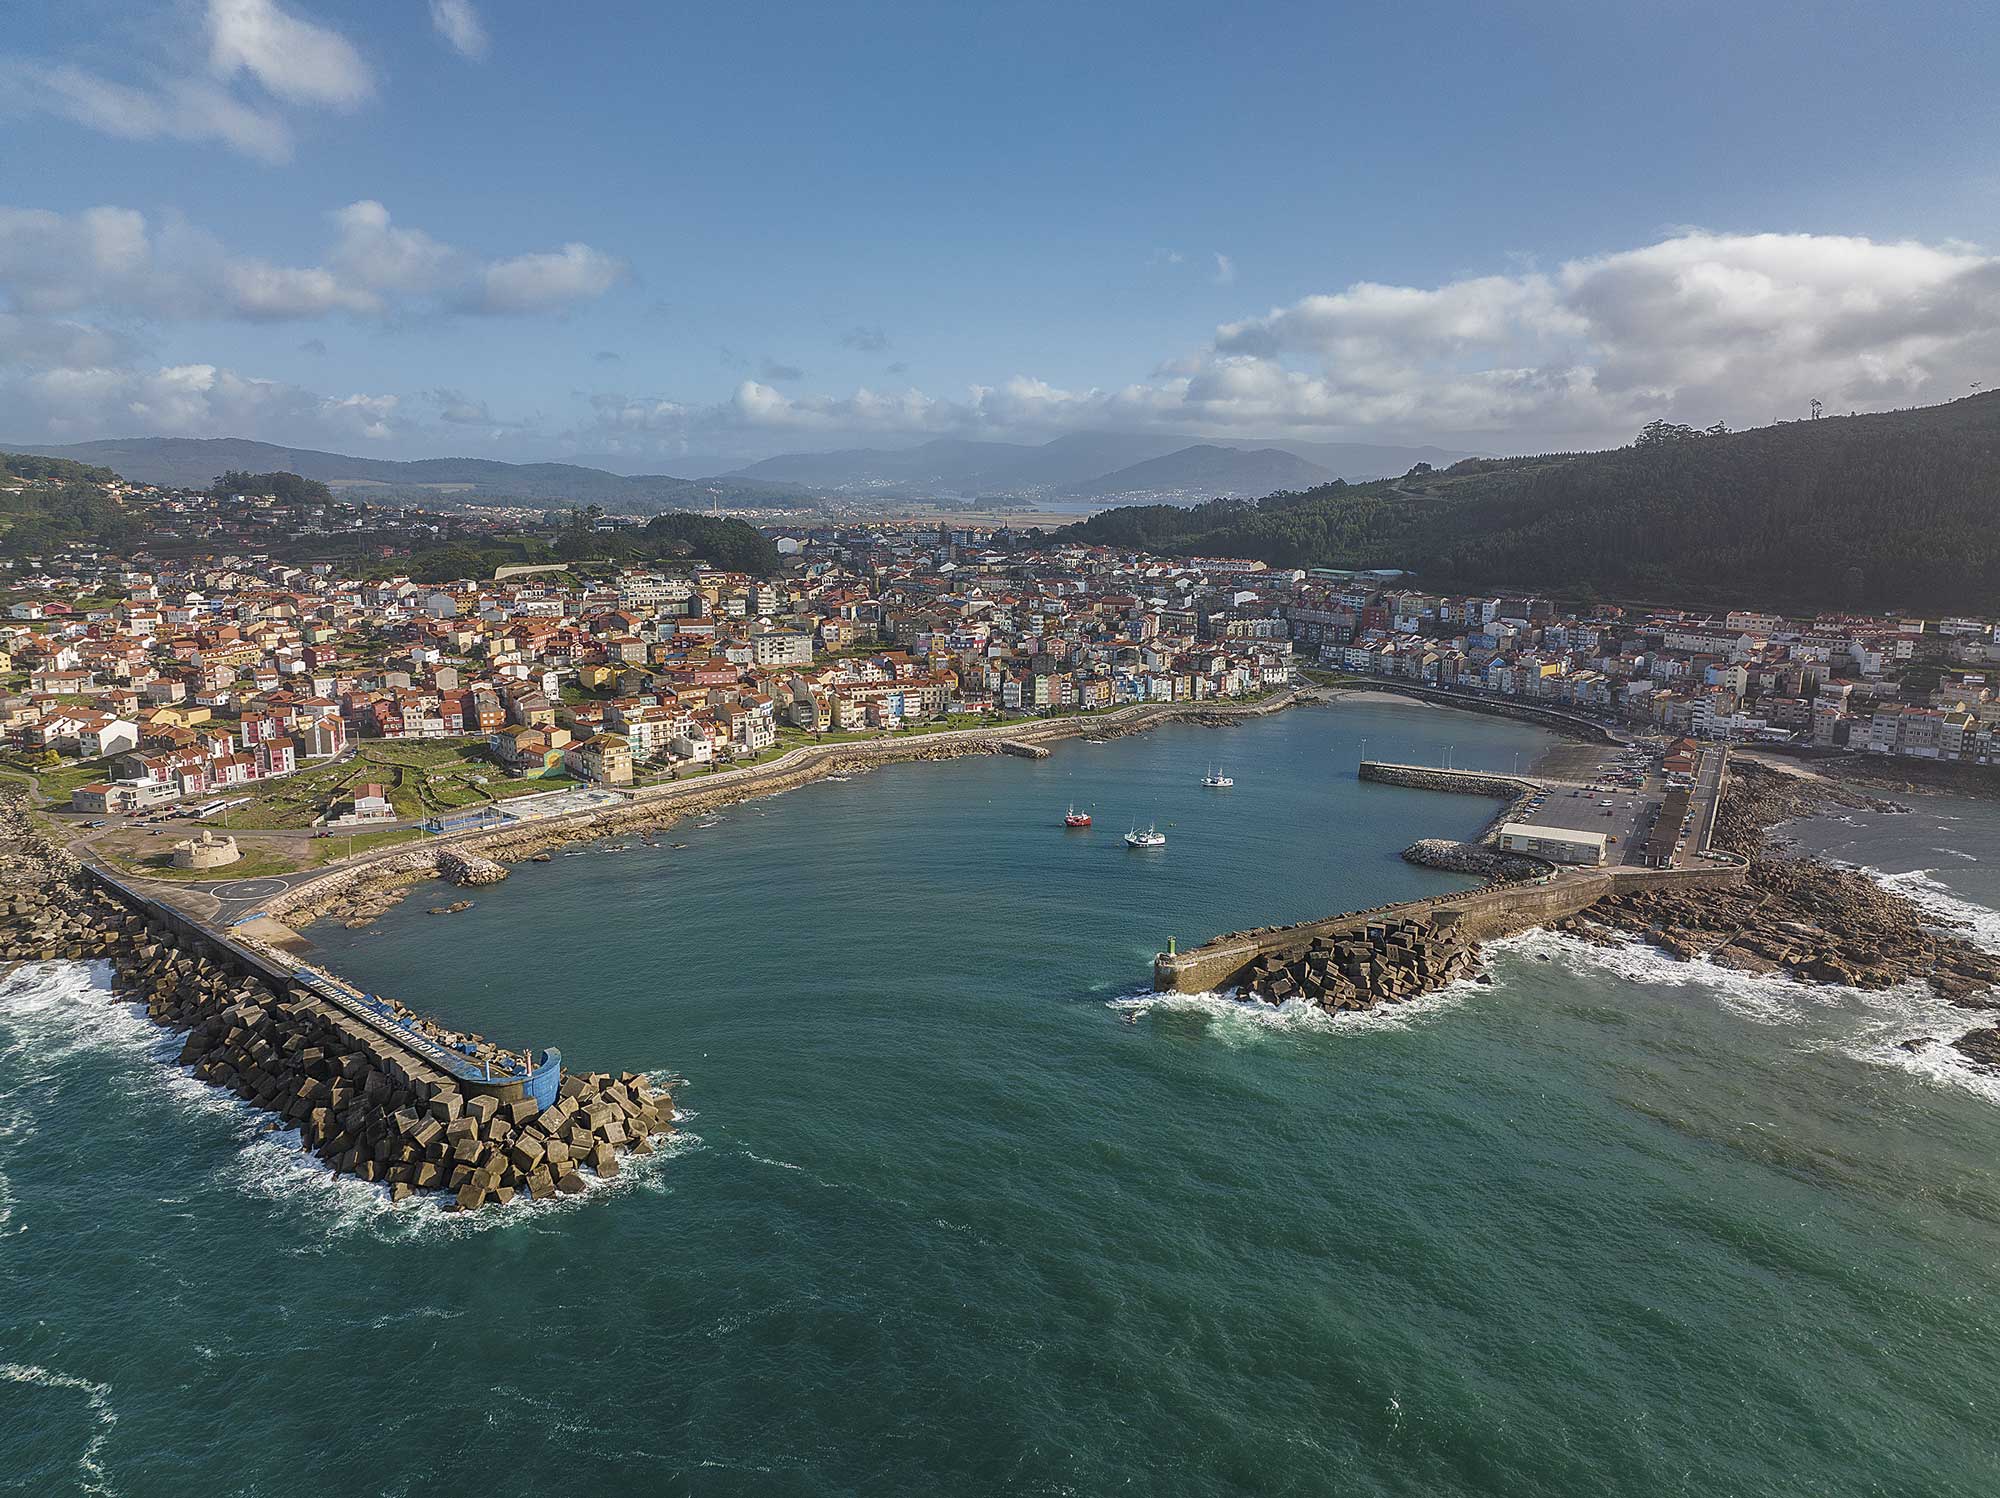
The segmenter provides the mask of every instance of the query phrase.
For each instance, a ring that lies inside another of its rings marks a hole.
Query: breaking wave
[[[1879,990],[1802,982],[1784,974],[1757,975],[1721,966],[1700,958],[1685,962],[1639,940],[1605,948],[1558,932],[1539,930],[1491,944],[1495,974],[1503,988],[1530,976],[1525,964],[1545,959],[1579,975],[1608,977],[1658,988],[1694,989],[1709,995],[1723,1010],[1760,1026],[1794,1028],[1800,1049],[1832,1051],[1867,1064],[1897,1069],[1931,1084],[1967,1091],[2000,1106],[2000,1072],[1978,1065],[1946,1043],[1976,1026],[1978,1016],[1939,997],[1921,980]]]
[[[221,1123],[237,1147],[209,1172],[214,1185],[281,1206],[321,1231],[294,1252],[317,1253],[354,1232],[393,1238],[453,1236],[539,1222],[553,1213],[571,1211],[611,1194],[664,1189],[659,1179],[665,1164],[700,1147],[700,1135],[682,1131],[655,1141],[654,1155],[620,1157],[620,1175],[607,1179],[582,1171],[586,1192],[470,1213],[445,1212],[442,1193],[421,1193],[392,1204],[386,1186],[338,1174],[303,1145],[298,1130],[276,1125],[275,1116],[199,1079],[178,1063],[182,1035],[154,1024],[139,1007],[111,994],[109,965],[60,962],[23,964],[0,982],[0,1184],[0,1230],[4,1230],[18,1206],[4,1163],[35,1135],[32,1101],[45,1080],[84,1056],[118,1065],[127,1092],[141,1103],[163,1103],[187,1116]]]
[[[1278,1032],[1308,1033],[1350,1037],[1383,1031],[1406,1029],[1462,1006],[1465,1001],[1486,988],[1473,980],[1460,980],[1438,990],[1398,1003],[1385,1003],[1372,1010],[1328,1012],[1307,1001],[1293,999],[1276,1006],[1257,1000],[1239,999],[1224,993],[1142,993],[1106,1001],[1105,1008],[1141,1020],[1157,1015],[1196,1015],[1208,1021],[1210,1035],[1229,1047],[1251,1044]]]
[[[1859,871],[1887,890],[1905,897],[1922,910],[1948,923],[1940,928],[1948,933],[1958,935],[1987,952],[2000,952],[2000,912],[1966,899],[1949,885],[1934,877],[1936,871],[1929,869],[1914,869],[1899,873],[1887,873],[1871,866],[1861,866]]]

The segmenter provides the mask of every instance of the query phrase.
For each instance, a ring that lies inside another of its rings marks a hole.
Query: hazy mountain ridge
[[[1246,450],[1210,445],[1198,445],[1131,465],[1086,484],[1072,486],[1066,493],[1080,497],[1110,497],[1118,495],[1194,491],[1205,497],[1259,496],[1280,490],[1315,486],[1339,477],[1332,470],[1277,448]]]
[[[1171,494],[1205,490],[1210,494],[1251,495],[1343,478],[1353,480],[1399,475],[1420,461],[1443,467],[1470,455],[1433,447],[1398,447],[1375,444],[1265,442],[1204,443],[1185,436],[1091,432],[1070,434],[1039,445],[937,439],[910,449],[861,448],[781,455],[734,471],[728,477],[790,482],[840,489],[924,485],[947,492],[1041,494],[1078,497],[1127,493]]]
[[[532,503],[597,503],[609,509],[642,510],[738,503],[778,503],[807,497],[797,487],[735,479],[688,479],[664,475],[624,476],[566,463],[515,464],[480,458],[440,458],[406,461],[371,458],[243,440],[143,437],[54,446],[11,444],[9,449],[111,468],[131,481],[174,487],[205,487],[227,469],[293,472],[365,498],[371,496],[496,502],[511,499]]]

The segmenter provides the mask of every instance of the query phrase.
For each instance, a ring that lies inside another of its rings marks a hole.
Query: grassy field
[[[365,740],[351,759],[303,770],[258,788],[251,802],[211,821],[234,828],[304,829],[312,825],[342,793],[365,783],[381,783],[399,819],[412,820],[523,795],[575,786],[578,782],[567,776],[525,780],[511,779],[487,757],[483,738],[456,738],[435,740]]]
[[[65,809],[69,806],[71,793],[80,786],[111,779],[112,762],[109,758],[77,762],[47,769],[35,765],[32,756],[11,754],[0,759],[0,772],[30,779],[37,785],[51,808]]]

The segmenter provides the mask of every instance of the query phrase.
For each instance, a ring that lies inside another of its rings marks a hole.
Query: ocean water
[[[624,848],[524,866],[459,917],[427,917],[425,892],[367,930],[314,929],[335,969],[511,1043],[558,1044],[572,1063],[683,1075],[687,1125],[676,1147],[577,1200],[462,1218],[327,1176],[256,1115],[160,1063],[175,1043],[95,992],[90,968],[24,967],[0,985],[0,1491],[137,1495],[494,1492],[718,1494],[1983,1494],[2000,1475],[2000,1088],[1938,1048],[1905,1053],[1896,1041],[1965,1027],[1923,994],[1822,991],[1534,933],[1496,949],[1493,986],[1465,985],[1384,1015],[1332,1019],[1146,992],[1152,952],[1177,939],[1454,887],[1395,856],[1415,836],[1470,834],[1493,803],[1354,782],[1357,754],[1508,768],[1548,743],[1526,726],[1418,706],[1342,705],[1221,731],[1182,727],[1052,755],[897,767],[739,807]],[[2000,921],[2000,819],[1991,805],[1927,799],[1916,817],[1817,820],[1796,835],[1920,896],[1935,917]],[[1161,853],[1127,852],[1119,834],[1155,818],[1170,837]],[[1072,800],[1098,816],[1087,834],[1056,825]],[[1210,793],[1196,783],[1218,761],[1238,784]]]

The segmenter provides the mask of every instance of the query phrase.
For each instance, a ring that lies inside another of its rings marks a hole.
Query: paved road
[[[1676,861],[1679,867],[1706,866],[1710,861],[1699,856],[1707,848],[1707,839],[1723,791],[1728,754],[1727,746],[1706,746],[1699,753],[1690,800],[1690,832]]]

